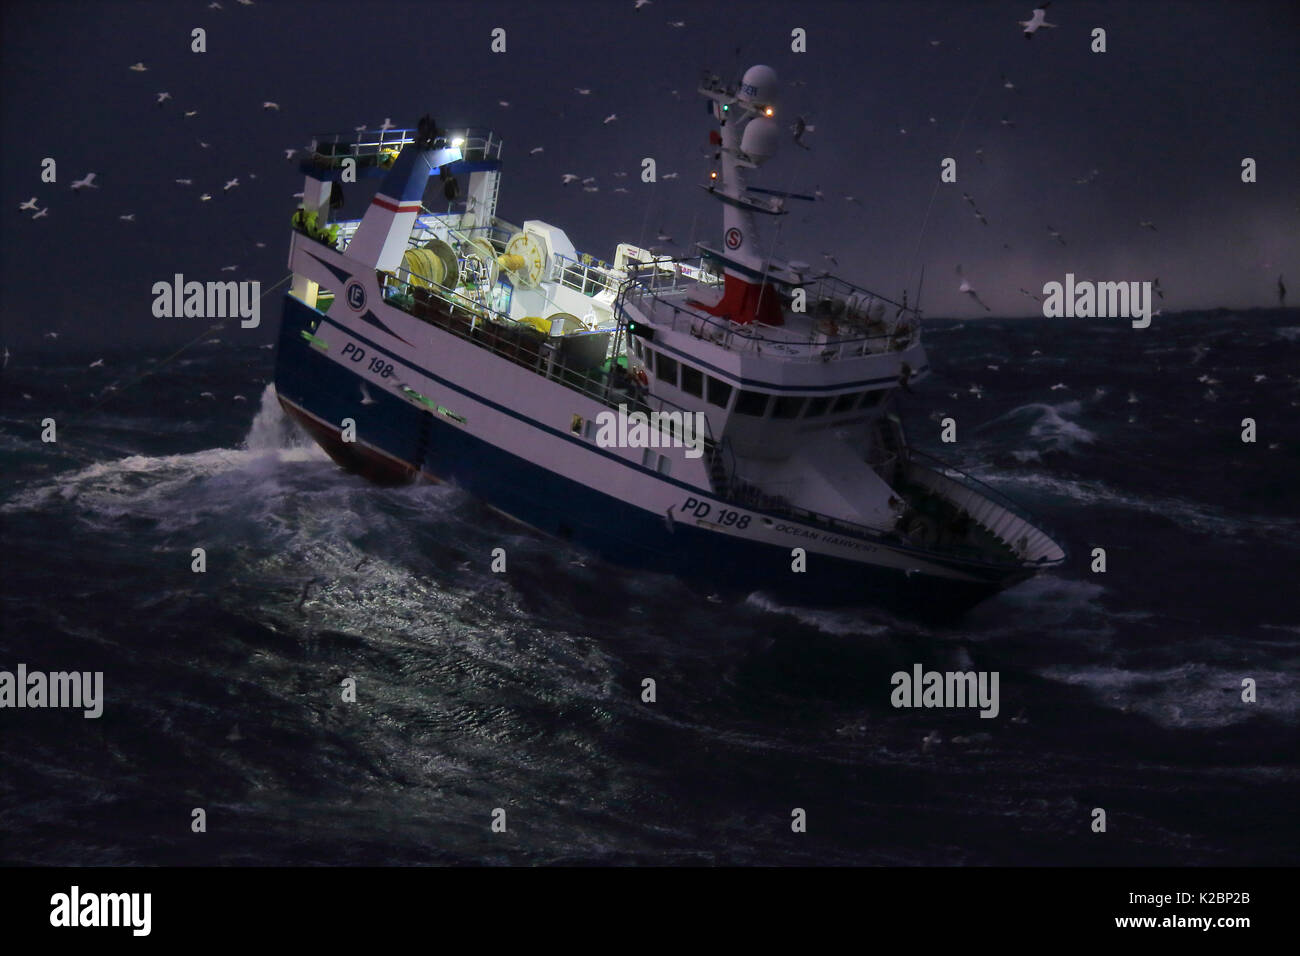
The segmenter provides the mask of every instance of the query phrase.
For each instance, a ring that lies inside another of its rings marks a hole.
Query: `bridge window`
[[[805,403],[805,398],[801,396],[778,396],[774,404],[773,411],[773,418],[797,418]]]
[[[811,417],[820,416],[826,413],[831,401],[830,397],[816,397],[809,400],[805,413],[805,417]]]
[[[658,465],[657,469],[658,473],[665,475],[671,475],[671,459],[663,455],[658,455]]]
[[[723,408],[727,406],[733,389],[731,385],[710,376],[707,380],[707,399],[710,403]]]
[[[701,370],[687,365],[681,365],[681,389],[694,397],[703,397],[703,382],[704,376]]]
[[[678,364],[676,360],[671,358],[664,354],[659,353],[657,363],[657,378],[663,383],[675,386],[677,385],[677,378]]]
[[[761,417],[765,414],[770,394],[745,390],[741,390],[736,403],[735,411],[739,414]]]

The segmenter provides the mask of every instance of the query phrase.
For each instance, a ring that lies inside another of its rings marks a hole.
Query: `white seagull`
[[[671,180],[675,179],[679,177],[679,173],[675,172],[663,174],[662,179],[667,180]]]
[[[1154,225],[1152,221],[1143,220],[1139,222],[1140,228],[1146,228],[1152,231],[1158,231]]]
[[[562,181],[565,186],[580,179],[577,175],[567,173],[562,175]]]
[[[1024,28],[1024,36],[1029,40],[1039,28],[1056,28],[1056,24],[1045,22],[1046,9],[1050,4],[1050,0],[1031,10],[1031,20],[1017,22]]]
[[[360,388],[362,395],[361,403],[363,406],[377,403],[377,400],[373,398],[368,390],[366,382],[360,382]]]
[[[156,100],[157,104],[161,106],[166,100],[172,99],[172,95],[168,92],[160,92],[156,94],[157,99]]]
[[[46,207],[37,211],[32,218],[33,220],[37,219],[42,218],[48,215],[49,209],[50,208]]]
[[[188,186],[193,185],[192,179],[186,178],[179,178],[174,180],[178,184]]]
[[[104,360],[101,358],[96,360],[89,365],[90,368],[102,367],[104,364]]]
[[[968,295],[986,311],[992,311],[989,307],[980,300],[976,291],[964,276],[960,265],[957,265],[956,272],[961,279],[959,288],[959,292]]]
[[[233,178],[225,183],[224,190],[227,191],[231,189],[239,186],[239,182],[238,178]]]
[[[277,111],[280,109],[279,104],[271,101],[264,101],[261,107],[265,110],[272,110]]]
[[[292,148],[284,150],[286,160],[292,160],[293,156],[296,154],[297,150]]]
[[[128,67],[130,70],[136,72],[143,72],[148,70],[147,66],[142,62],[138,62]]]
[[[536,155],[544,152],[544,147],[539,146],[534,148],[530,149],[529,154],[532,155]]]
[[[20,204],[18,208],[22,211],[32,210],[38,207],[38,201],[37,197],[33,197],[26,202]]]
[[[574,91],[579,95],[586,96],[592,93],[592,88],[574,88]]]
[[[183,113],[186,118],[192,117],[198,114],[198,110],[188,110]]]
[[[71,189],[78,190],[84,188],[99,188],[93,181],[97,174],[93,172],[86,175],[83,179],[74,181],[71,185]]]
[[[606,117],[602,121],[604,125],[607,125],[618,120],[617,114],[612,113]]]
[[[209,201],[212,199],[211,195],[205,192],[199,198],[200,201]]]
[[[120,215],[119,218],[120,220],[128,222],[135,222],[135,213],[127,213],[129,214]]]
[[[1059,232],[1055,230],[1048,224],[1047,229],[1049,236],[1056,239],[1064,246],[1067,244]]]
[[[238,267],[237,265],[230,265],[222,267],[220,271],[226,272],[229,271],[236,271]]]

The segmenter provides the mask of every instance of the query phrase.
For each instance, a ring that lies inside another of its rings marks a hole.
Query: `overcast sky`
[[[636,12],[631,1],[443,3],[221,1],[222,9],[176,1],[3,4],[3,338],[23,345],[54,329],[97,344],[111,339],[181,341],[196,333],[195,320],[153,318],[151,285],[180,271],[189,279],[260,279],[266,286],[284,276],[289,223],[302,177],[282,154],[318,133],[414,122],[427,111],[442,125],[490,125],[507,143],[499,215],[516,223],[539,217],[564,228],[580,250],[610,259],[617,241],[650,242],[661,227],[678,239],[718,239],[721,207],[696,187],[707,178],[709,118],[694,88],[704,66],[733,78],[754,62],[771,65],[785,84],[777,118],[813,124],[806,152],[788,142],[753,182],[775,188],[825,193],[823,202],[794,205],[780,232],[784,256],[820,264],[823,251],[836,255],[839,274],[895,298],[927,267],[923,305],[930,316],[974,317],[985,313],[957,291],[959,262],[995,315],[1025,315],[1038,308],[1018,292],[1073,274],[1101,280],[1161,278],[1167,309],[1274,306],[1279,272],[1300,297],[1299,3],[1052,3],[1047,18],[1058,25],[1026,42],[1016,21],[1029,17],[1029,2],[735,2],[658,0]],[[646,155],[680,178],[641,185],[636,175]],[[563,173],[597,177],[598,193],[560,185]],[[938,184],[940,161],[956,158],[958,183]],[[16,207],[34,195],[49,214],[38,221]],[[102,188],[72,192],[70,183],[91,170]],[[207,30],[207,53],[190,53],[190,31]],[[1241,182],[1242,158],[1258,161],[1258,183]],[[506,53],[489,52],[493,27],[507,30]],[[56,159],[58,182],[39,181],[44,157]],[[1106,29],[1108,53],[1089,51],[1095,27]],[[807,30],[807,53],[791,52],[790,32]],[[981,225],[961,193],[968,192],[990,224]],[[268,336],[277,309],[268,307],[260,337]]]

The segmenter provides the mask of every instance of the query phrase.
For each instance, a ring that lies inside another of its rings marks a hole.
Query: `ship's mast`
[[[780,127],[774,118],[778,81],[773,69],[759,64],[747,70],[737,89],[725,87],[717,76],[708,77],[698,91],[712,102],[712,112],[719,125],[709,138],[717,149],[719,167],[707,191],[724,205],[722,244],[717,249],[701,242],[700,249],[723,266],[725,289],[722,301],[707,310],[742,324],[757,321],[777,326],[784,322],[779,296],[772,283],[789,284],[799,279],[782,264],[769,262],[763,255],[756,215],[784,215],[784,203],[752,194],[747,183],[746,170],[757,168],[775,154],[780,137]]]

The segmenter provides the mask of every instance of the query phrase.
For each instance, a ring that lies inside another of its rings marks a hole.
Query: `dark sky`
[[[392,120],[408,126],[427,110],[441,123],[491,126],[507,143],[499,214],[513,222],[539,217],[565,228],[580,249],[607,259],[621,239],[649,243],[661,226],[677,238],[717,238],[720,207],[700,193],[710,121],[694,88],[701,67],[734,77],[755,62],[773,66],[785,85],[778,119],[810,118],[809,152],[787,144],[755,183],[824,194],[825,202],[797,205],[782,227],[783,254],[820,264],[823,250],[835,253],[844,276],[895,298],[927,266],[924,306],[931,316],[984,315],[956,290],[958,262],[997,315],[1027,315],[1036,307],[1017,292],[1073,273],[1098,280],[1161,278],[1167,309],[1272,306],[1279,272],[1300,298],[1300,154],[1297,150],[1300,8],[1295,2],[1052,3],[1048,19],[1060,25],[1026,42],[1016,22],[1029,16],[1031,2],[740,3],[660,0],[635,13],[632,1],[443,3],[221,1],[223,9],[184,2],[7,3],[3,7],[3,340],[32,345],[49,329],[86,342],[184,341],[198,332],[200,319],[153,319],[151,285],[180,271],[189,279],[260,279],[267,285],[284,276],[289,221],[302,178],[281,152],[319,134]],[[643,186],[635,176],[644,155],[681,178]],[[958,160],[958,184],[934,188],[943,156]],[[598,194],[560,185],[567,172],[598,177]],[[16,207],[34,194],[51,213],[36,222]],[[93,169],[103,188],[73,193],[69,183]],[[40,160],[58,160],[58,184],[40,183]],[[508,52],[489,53],[490,30],[507,29]],[[1106,28],[1109,53],[1090,53],[1090,31]],[[1239,162],[1255,157],[1260,181],[1243,185]],[[789,51],[794,26],[808,30],[808,53]],[[205,27],[209,52],[191,54],[189,33]],[[991,224],[982,226],[960,195],[969,191]],[[615,170],[628,170],[628,195],[613,194]],[[276,309],[267,308],[262,330],[239,334],[268,339]]]

